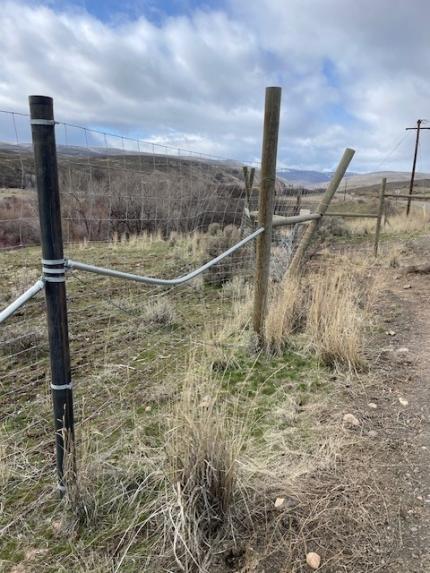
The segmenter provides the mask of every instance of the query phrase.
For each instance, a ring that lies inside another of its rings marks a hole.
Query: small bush
[[[235,274],[241,269],[244,263],[244,254],[248,252],[244,247],[213,266],[204,274],[204,282],[213,286],[221,286],[225,283],[233,278]],[[233,225],[229,225],[224,228],[223,232],[215,235],[210,235],[206,243],[206,255],[209,260],[215,258],[240,241],[240,229]]]
[[[217,235],[221,230],[221,225],[218,223],[210,223],[208,227],[208,235],[213,236]]]
[[[152,301],[147,304],[143,313],[144,321],[147,324],[166,326],[170,326],[176,322],[176,312],[172,303],[167,298],[161,298],[156,301]]]
[[[329,241],[333,237],[338,237],[349,238],[351,235],[351,231],[343,219],[339,217],[324,217],[319,226],[318,233],[318,237],[320,241],[324,243]]]

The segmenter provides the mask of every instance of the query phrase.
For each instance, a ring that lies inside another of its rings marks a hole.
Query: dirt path
[[[400,573],[430,572],[430,275],[403,275],[393,270],[389,275],[380,310],[383,331],[377,335],[382,349],[376,358],[376,365],[383,382],[381,391],[381,385],[366,390],[366,408],[369,419],[368,430],[375,439],[374,471],[380,473],[387,498],[390,504],[390,516],[387,520],[387,540],[395,541],[389,566],[378,570]],[[419,255],[415,262],[423,262],[423,257]]]

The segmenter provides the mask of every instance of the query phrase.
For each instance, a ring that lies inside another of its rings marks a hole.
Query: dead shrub
[[[4,198],[0,200],[0,247],[12,247],[20,245],[24,245],[35,244],[39,242],[39,224],[37,215],[36,194],[29,194],[22,196],[12,196]]]
[[[240,272],[244,263],[244,255],[248,252],[245,246],[207,270],[204,276],[204,282],[213,286],[221,286],[228,281],[232,280],[236,273]],[[209,260],[217,257],[232,246],[240,241],[240,229],[234,225],[227,225],[222,232],[218,232],[214,234],[209,235],[206,242],[206,255]]]
[[[208,227],[208,233],[210,236],[214,236],[218,234],[221,230],[221,225],[218,223],[210,223]]]
[[[345,238],[349,238],[351,235],[351,231],[346,222],[342,218],[338,217],[323,217],[318,229],[318,240],[322,243],[326,243],[330,241],[333,237],[339,238],[340,237]]]

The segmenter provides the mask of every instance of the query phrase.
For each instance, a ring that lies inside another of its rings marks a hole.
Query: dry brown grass
[[[300,277],[288,276],[280,285],[274,287],[265,323],[265,338],[267,347],[270,351],[279,352],[281,351],[289,337],[296,331],[304,312],[303,282]]]
[[[382,234],[394,234],[424,232],[428,231],[430,227],[430,215],[424,205],[413,205],[409,218],[406,215],[402,205],[402,210],[394,209],[394,213],[387,217],[386,221],[382,226]],[[375,232],[375,219],[351,219],[346,223],[353,235],[364,236],[372,236]]]
[[[267,349],[272,352],[280,352],[296,333],[302,334],[299,343],[314,352],[325,364],[333,367],[340,366],[357,369],[364,365],[363,344],[366,328],[369,323],[369,308],[380,287],[379,274],[370,272],[369,259],[365,253],[351,257],[339,256],[330,258],[319,268],[304,276],[287,276],[279,287],[274,288],[265,325],[265,337]]]
[[[231,517],[234,510],[233,503],[238,493],[238,458],[244,445],[244,437],[243,426],[211,388],[210,380],[198,379],[193,374],[185,383],[180,400],[175,406],[171,422],[166,449],[166,464],[167,492],[164,511],[166,523],[164,528],[168,535],[175,560],[183,571],[209,571],[209,567],[214,555],[214,543],[227,534],[231,526]]]
[[[42,530],[37,538],[42,545],[52,537],[65,547],[57,562],[55,549],[50,557],[53,572],[62,568],[74,571],[126,571],[214,573],[263,571],[297,573],[305,571],[306,550],[320,550],[326,570],[354,570],[354,565],[367,558],[368,547],[361,542],[377,517],[377,505],[359,472],[348,478],[336,464],[348,439],[334,417],[328,414],[326,389],[319,393],[319,382],[308,392],[320,370],[314,359],[301,378],[291,375],[295,365],[288,354],[268,360],[271,366],[258,364],[258,355],[246,353],[252,342],[251,316],[252,292],[248,284],[235,276],[216,296],[216,304],[232,303],[229,319],[213,325],[204,340],[197,328],[188,373],[177,367],[152,380],[152,389],[146,379],[129,398],[122,368],[116,371],[107,359],[105,372],[90,381],[94,393],[102,387],[107,396],[99,426],[95,425],[93,395],[86,404],[79,393],[80,422],[78,428],[79,485],[67,501],[68,506],[52,514],[40,504],[51,520],[53,532]],[[311,310],[313,281],[306,277],[293,288],[286,283],[273,305],[272,330],[279,351],[299,322],[309,336],[307,316]],[[235,365],[231,385],[224,370],[215,372],[212,366],[219,355]],[[284,496],[287,502],[281,511],[274,508],[276,496]],[[352,269],[343,259],[333,263],[342,268],[347,277]],[[351,296],[361,309],[363,292],[354,290]],[[356,262],[356,274],[362,277],[367,265]],[[318,299],[321,306],[323,294],[335,303],[339,297],[321,292]],[[321,270],[318,277],[331,275],[329,268]],[[6,468],[0,479],[9,479],[10,470]],[[183,239],[176,236],[174,248]],[[282,368],[282,376],[277,378],[277,368]],[[39,571],[49,569],[38,563]]]
[[[310,344],[324,363],[333,366],[340,365],[355,369],[362,367],[364,362],[363,355],[363,349],[365,322],[362,310],[359,305],[359,292],[355,278],[344,267],[326,268],[310,281],[309,304],[307,314],[306,331],[309,337]]]
[[[172,302],[167,298],[158,297],[159,298],[146,304],[143,313],[143,320],[146,325],[170,326],[174,324],[177,318],[176,310]]]

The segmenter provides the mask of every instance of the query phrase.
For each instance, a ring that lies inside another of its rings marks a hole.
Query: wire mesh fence
[[[56,127],[57,148],[65,257],[136,274],[166,278],[180,276],[218,256],[255,230],[256,225],[250,216],[243,217],[247,202],[241,162],[167,147],[59,122]],[[123,409],[146,408],[150,395],[152,404],[165,399],[169,387],[174,392],[175,380],[184,375],[190,351],[212,344],[212,334],[230,319],[234,303],[249,299],[255,268],[255,242],[250,242],[188,283],[174,288],[145,285],[89,274],[67,272],[67,298],[72,376],[76,394],[76,417],[78,434],[90,419],[101,433],[107,410],[117,407]],[[30,479],[42,480],[46,472],[52,476],[52,454],[49,353],[44,295],[39,294],[2,325],[0,337],[0,388],[3,420],[8,444],[32,444],[25,462],[21,460],[22,447],[7,452],[25,467],[31,459]],[[0,253],[2,269],[0,304],[2,309],[40,277],[40,234],[35,185],[35,169],[30,137],[29,116],[0,112],[0,122],[4,134],[13,134],[13,143],[1,146]],[[286,268],[299,236],[299,227],[274,231],[272,275],[278,280]],[[309,197],[305,207],[302,192],[277,181],[275,213],[289,216],[314,207],[318,201]],[[249,211],[257,210],[259,177],[258,162],[247,162],[248,167],[256,167],[255,187],[250,196]],[[251,321],[249,304],[239,321],[243,328]],[[124,381],[120,395],[112,396],[112,386],[117,389],[119,380]],[[11,485],[24,493],[25,483],[19,480]],[[228,344],[236,344],[233,334]],[[78,449],[83,441],[78,435]]]
[[[244,242],[265,229],[257,227],[260,179],[259,164],[248,161],[246,168],[256,167],[254,183],[247,185],[244,163],[172,148],[63,123],[56,124],[58,166],[67,275],[67,302],[72,378],[75,391],[78,459],[84,457],[80,449],[89,446],[84,434],[89,431],[102,435],[104,451],[125,427],[135,428],[140,415],[159,407],[174,395],[186,374],[190,353],[218,351],[217,332],[223,330],[222,346],[253,345],[252,337],[238,339],[237,333],[241,328],[252,334],[250,304],[257,259],[255,241]],[[52,474],[50,391],[71,390],[70,384],[52,384],[48,340],[44,296],[38,295],[7,321],[0,334],[0,369],[6,453],[14,462],[7,467],[16,468],[17,479],[7,480],[7,487],[19,497],[27,495],[27,482],[18,473],[25,470],[28,480],[47,485]],[[5,164],[0,201],[0,230],[2,274],[1,307],[5,306],[40,276],[40,235],[35,188],[35,167],[29,142],[28,117],[2,113],[1,122],[10,121],[15,143],[2,147],[0,161]],[[275,182],[274,218],[312,215],[321,205],[321,192],[289,187],[281,179]],[[271,238],[271,281],[281,281],[299,245],[303,229],[302,225],[275,226]],[[79,273],[75,261],[145,276],[166,279],[180,277],[214,259],[219,261],[185,284],[164,286],[123,281],[120,277]],[[51,267],[59,260],[44,261],[44,281],[60,270]],[[160,435],[147,424],[147,447],[155,444]],[[115,455],[108,451],[109,464],[115,463]],[[214,367],[224,368],[222,361],[213,360]],[[121,413],[114,428],[115,412]],[[354,152],[350,149],[346,169]],[[225,334],[228,323],[234,327]]]

